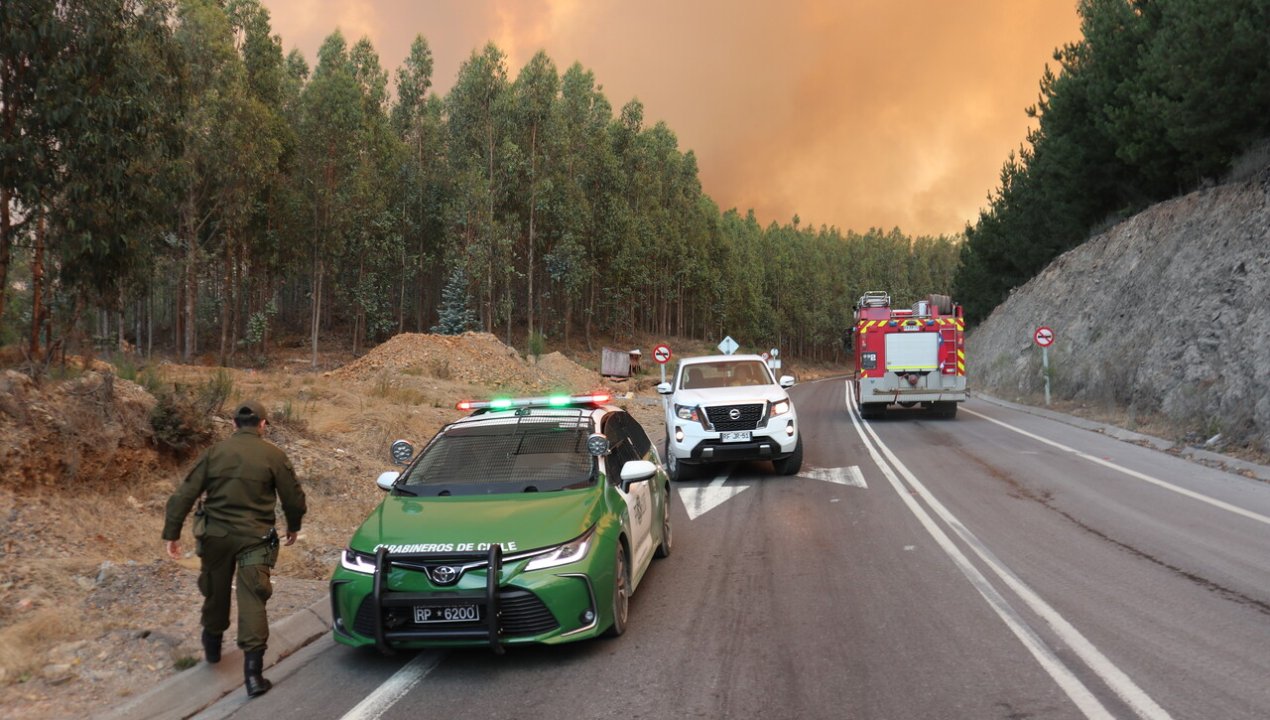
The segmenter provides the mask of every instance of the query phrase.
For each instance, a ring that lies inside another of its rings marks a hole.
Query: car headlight
[[[698,406],[682,405],[676,403],[674,407],[676,416],[681,419],[696,422],[701,422]]]
[[[375,555],[361,552],[355,550],[350,547],[346,547],[341,556],[341,565],[344,569],[360,573],[369,574],[373,574],[376,566]]]
[[[594,525],[580,536],[566,543],[546,549],[535,555],[525,567],[526,571],[545,569],[576,562],[584,558],[589,551],[595,531]]]
[[[771,404],[771,416],[774,417],[787,413],[791,407],[790,400],[786,399],[781,401],[776,402]]]

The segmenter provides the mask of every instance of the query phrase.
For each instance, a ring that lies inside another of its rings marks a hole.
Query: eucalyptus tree
[[[513,117],[512,124],[517,143],[529,160],[524,166],[523,199],[526,257],[526,298],[527,328],[531,337],[535,331],[535,308],[541,301],[535,290],[538,258],[551,251],[549,247],[538,253],[540,204],[552,197],[553,174],[550,165],[559,161],[559,104],[560,80],[556,67],[544,51],[539,50],[521,71],[511,88]]]
[[[425,37],[419,35],[412,42],[410,53],[396,74],[396,101],[391,114],[393,128],[408,150],[408,157],[403,165],[398,195],[407,241],[402,246],[398,331],[404,330],[407,300],[405,294],[411,277],[417,278],[416,313],[416,330],[423,332],[441,284],[444,259],[442,213],[445,177],[445,141],[441,99],[429,92],[432,86],[433,56]],[[408,267],[407,255],[414,252],[414,267]]]
[[[181,356],[188,360],[196,348],[199,288],[206,255],[221,257],[222,307],[221,357],[223,362],[228,352],[229,307],[235,305],[235,255],[242,234],[249,224],[255,197],[276,170],[280,147],[269,108],[250,91],[246,69],[235,43],[235,31],[223,7],[213,0],[179,0],[175,36],[184,60],[188,89],[182,115],[178,184],[182,196],[179,205],[179,236],[183,245],[182,321]]]
[[[324,300],[324,284],[329,267],[341,256],[354,229],[356,186],[365,109],[361,92],[343,35],[337,30],[325,39],[319,51],[317,64],[301,98],[300,139],[297,180],[305,195],[312,217],[307,240],[311,281],[311,308],[310,317],[311,363],[316,366]]]
[[[505,193],[509,182],[505,165],[508,156],[507,137],[509,90],[504,53],[490,42],[480,53],[474,52],[461,67],[446,104],[449,135],[450,163],[455,173],[457,206],[451,219],[460,246],[454,264],[463,264],[477,280],[481,293],[480,318],[486,331],[492,331],[500,309],[499,280],[506,286],[508,274],[512,272],[509,249],[510,241],[505,221],[496,215],[496,203]]]
[[[165,153],[170,143],[176,72],[166,2],[139,0],[88,0],[76,3],[11,0],[0,6],[0,156],[0,295],[1,324],[12,248],[17,238],[30,238],[30,352],[39,357],[42,342],[52,340],[49,287],[57,283],[75,305],[60,307],[63,330],[75,329],[78,316],[88,303],[120,310],[124,293],[150,258],[167,186],[161,179],[166,168]]]
[[[574,62],[561,79],[559,162],[552,164],[557,176],[553,183],[555,212],[561,238],[545,257],[548,276],[562,290],[558,295],[564,304],[563,321],[566,345],[574,322],[574,308],[582,302],[586,288],[591,287],[590,300],[584,310],[586,343],[590,347],[598,271],[607,256],[601,249],[601,229],[607,223],[608,195],[618,172],[609,137],[609,125],[612,119],[612,107],[595,81],[593,73]]]

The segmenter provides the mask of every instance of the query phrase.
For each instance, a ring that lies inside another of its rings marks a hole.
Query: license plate
[[[751,431],[731,431],[729,432],[721,432],[721,442],[747,442],[751,440]]]
[[[452,606],[414,606],[414,622],[418,624],[466,622],[478,621],[480,617],[480,607],[476,605],[456,605]]]

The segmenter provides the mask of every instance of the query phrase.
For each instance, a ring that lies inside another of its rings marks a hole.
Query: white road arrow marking
[[[853,466],[834,468],[808,468],[797,475],[801,477],[867,489],[867,484],[859,466]]]
[[[730,473],[730,468],[725,469],[707,485],[699,486],[688,486],[680,485],[678,489],[681,501],[689,516],[689,520],[693,520],[729,500],[749,488],[749,485],[724,485]]]

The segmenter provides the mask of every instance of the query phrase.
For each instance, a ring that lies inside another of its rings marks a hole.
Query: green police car
[[[506,645],[533,643],[554,644],[625,632],[629,600],[655,557],[668,557],[672,546],[670,486],[656,449],[639,423],[629,413],[612,405],[607,394],[459,403],[473,413],[442,428],[412,461],[413,448],[401,440],[394,444],[394,457],[409,463],[402,472],[385,472],[377,483],[389,493],[355,533],[330,579],[334,640],[351,646],[374,646],[386,653],[398,648],[488,646],[500,653]]]

